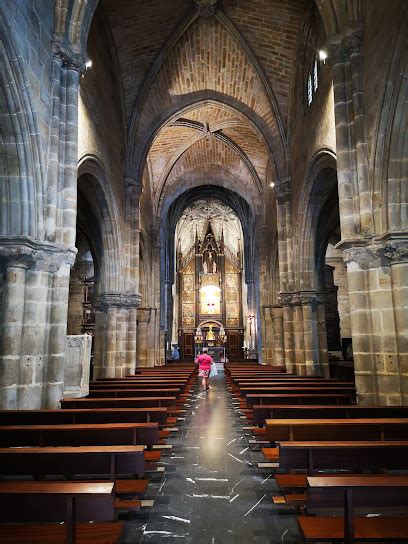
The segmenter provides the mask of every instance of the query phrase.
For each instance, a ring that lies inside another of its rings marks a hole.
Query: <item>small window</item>
[[[319,85],[319,61],[317,55],[314,58],[309,70],[307,77],[307,103],[309,107],[313,101]]]

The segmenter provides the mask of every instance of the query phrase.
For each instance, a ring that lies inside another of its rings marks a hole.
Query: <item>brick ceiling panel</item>
[[[214,137],[212,136],[202,138],[191,146],[175,163],[168,177],[167,182],[170,185],[182,176],[184,171],[188,171],[208,167],[215,165],[221,165],[227,169],[231,174],[234,174],[241,178],[248,179],[248,184],[251,184],[251,174],[245,164],[235,152],[228,145]]]
[[[168,162],[179,148],[180,148],[198,134],[197,130],[193,128],[174,126],[168,126],[163,128],[157,138],[155,139],[149,152],[149,158],[154,182],[160,177]]]
[[[265,147],[262,142],[249,125],[248,125],[241,122],[231,127],[227,127],[222,130],[222,133],[239,146],[245,153],[251,161],[261,179],[265,180],[268,157]]]
[[[121,71],[125,97],[126,114],[128,118],[132,112],[137,95],[156,58],[173,33],[176,27],[185,16],[193,10],[191,0],[173,0],[169,1],[157,0],[102,0],[101,4],[104,13],[107,17],[111,27],[115,43]]]
[[[289,92],[297,39],[307,0],[250,0],[223,0],[223,8],[225,12],[246,40],[260,63],[276,96],[283,114],[286,118]]]
[[[241,46],[218,20],[214,18],[198,18],[181,37],[168,54],[148,94],[147,103],[143,106],[152,113],[158,113],[171,105],[175,98],[185,95],[192,95],[200,91],[211,90],[234,98],[247,106],[272,125],[274,116],[271,107],[271,103],[260,78]]]

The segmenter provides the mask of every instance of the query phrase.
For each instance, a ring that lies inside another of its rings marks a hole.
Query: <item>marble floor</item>
[[[248,542],[267,544],[286,542],[304,542],[298,530],[295,514],[278,514],[272,503],[272,496],[279,493],[270,471],[258,469],[256,463],[264,459],[259,451],[251,451],[255,447],[249,444],[251,436],[241,428],[247,424],[233,405],[225,383],[222,368],[219,364],[219,375],[211,380],[211,390],[203,395],[198,389],[192,396],[186,417],[175,437],[168,440],[173,446],[171,455],[164,456],[162,461],[167,471],[161,481],[149,484],[149,498],[155,498],[155,504],[148,518],[127,521],[121,544],[137,543],[182,542],[194,544],[224,544]]]

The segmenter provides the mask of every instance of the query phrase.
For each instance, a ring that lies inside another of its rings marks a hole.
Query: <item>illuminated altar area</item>
[[[216,200],[207,199],[198,201],[186,209],[177,226],[175,239],[176,245],[176,280],[173,294],[174,314],[173,332],[177,331],[177,341],[183,358],[187,360],[193,358],[205,345],[217,360],[222,360],[225,355],[231,360],[243,358],[244,330],[245,315],[247,315],[243,264],[242,228],[239,220],[231,208]]]

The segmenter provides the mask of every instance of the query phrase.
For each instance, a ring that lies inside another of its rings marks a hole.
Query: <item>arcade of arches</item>
[[[89,334],[93,377],[117,377],[132,373],[137,366],[161,366],[176,353],[188,362],[205,343],[220,357],[257,359],[261,364],[282,366],[301,375],[336,375],[354,370],[360,404],[408,404],[408,9],[406,0],[171,0],[1,0],[0,5],[1,46],[0,51],[0,194],[0,395],[2,408],[56,407],[62,397],[67,374],[69,345]]]

